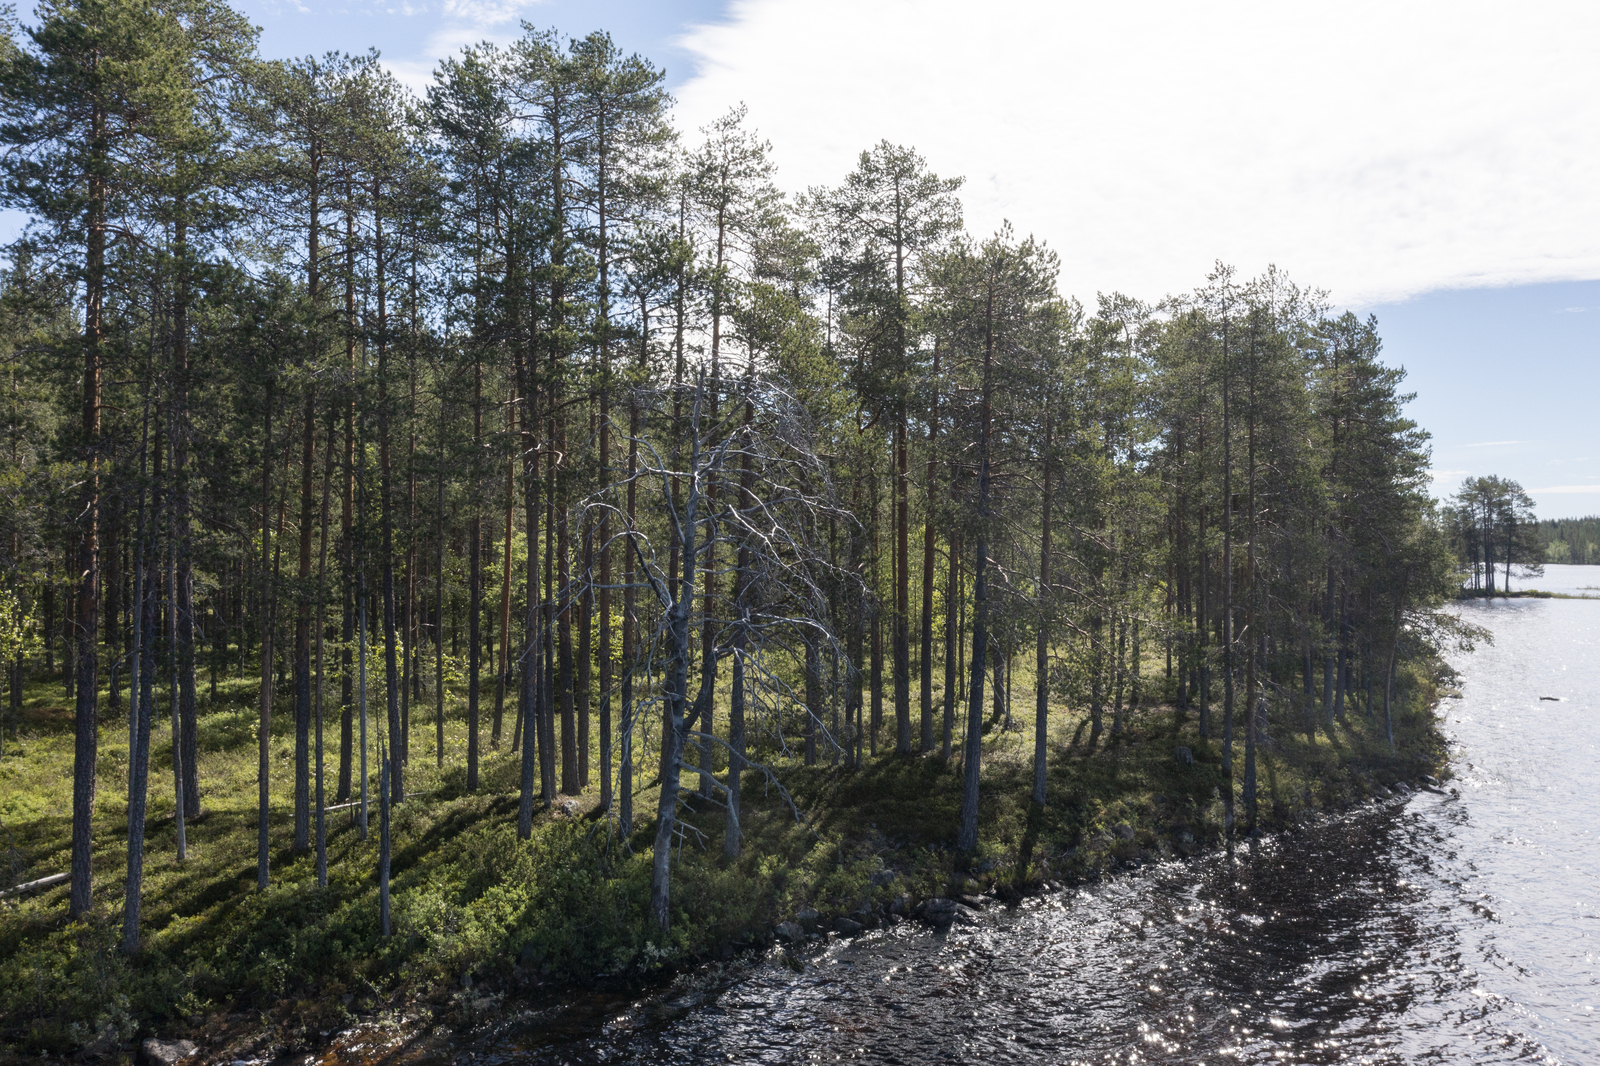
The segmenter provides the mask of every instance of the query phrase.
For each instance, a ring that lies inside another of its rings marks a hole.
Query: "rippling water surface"
[[[796,974],[772,957],[735,967],[705,987],[640,1001],[580,999],[529,1017],[470,1048],[478,1061],[540,1064],[870,1061],[887,1063],[1526,1062],[1600,1063],[1597,969],[1600,779],[1595,767],[1600,699],[1600,604],[1552,599],[1465,604],[1464,614],[1494,632],[1496,643],[1459,657],[1463,694],[1441,708],[1454,747],[1456,796],[1424,792],[1228,854],[1154,867],[1100,886],[1029,901],[1015,910],[992,909],[974,926],[937,934],[912,925],[819,949]]]

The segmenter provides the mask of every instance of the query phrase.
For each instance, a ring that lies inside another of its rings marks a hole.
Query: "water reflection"
[[[527,1018],[471,1048],[481,1060],[522,1063],[795,1063],[837,1061],[892,1063],[1247,1063],[1600,1062],[1600,1021],[1596,1021],[1595,899],[1596,701],[1600,699],[1600,606],[1570,601],[1503,601],[1462,608],[1496,633],[1497,643],[1462,659],[1463,696],[1443,706],[1459,769],[1458,796],[1422,792],[1198,861],[1154,866],[1110,883],[987,912],[976,926],[935,933],[909,926],[820,947],[795,974],[774,954],[643,1001],[577,1000]]]

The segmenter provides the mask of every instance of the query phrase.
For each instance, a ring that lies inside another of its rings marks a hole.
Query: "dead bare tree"
[[[614,532],[603,547],[619,544],[634,560],[635,589],[655,598],[660,612],[639,641],[631,670],[635,698],[620,726],[626,751],[634,729],[660,714],[662,722],[662,774],[654,848],[650,916],[662,932],[669,923],[671,853],[692,830],[679,818],[680,807],[694,799],[679,788],[686,748],[696,746],[703,768],[714,744],[729,751],[727,780],[714,780],[710,801],[727,810],[727,850],[738,851],[740,782],[746,773],[764,775],[787,801],[789,797],[770,766],[750,759],[746,743],[752,709],[773,725],[778,750],[785,751],[780,710],[804,705],[783,680],[781,665],[794,662],[808,642],[845,657],[829,612],[830,591],[858,579],[829,556],[828,521],[856,530],[855,519],[838,504],[806,410],[780,381],[748,378],[720,423],[706,417],[708,386],[703,376],[691,385],[646,391],[635,402],[646,411],[688,410],[688,419],[667,432],[681,432],[685,446],[675,452],[647,434],[629,438],[641,460],[624,482],[607,486],[582,505],[595,518],[605,513]],[[647,528],[616,505],[631,481],[656,495],[661,516],[685,563],[674,581],[667,550],[659,551]],[[712,707],[721,661],[731,658],[734,684],[728,740],[700,727]],[[713,601],[727,609],[727,616],[707,618],[699,588],[716,560],[731,560],[734,596]],[[844,750],[818,714],[808,725],[832,748]],[[708,631],[715,635],[709,646],[691,638]],[[585,573],[580,580],[598,589],[597,574]]]

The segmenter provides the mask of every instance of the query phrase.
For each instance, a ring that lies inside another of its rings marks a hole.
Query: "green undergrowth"
[[[537,998],[574,982],[641,980],[668,967],[732,952],[808,906],[829,918],[907,898],[989,890],[1003,895],[1195,852],[1222,838],[1224,818],[1220,709],[1214,709],[1211,738],[1200,738],[1196,713],[1150,706],[1128,716],[1127,729],[1094,736],[1085,715],[1052,711],[1046,807],[1031,804],[1033,723],[990,724],[984,743],[979,849],[971,856],[954,851],[961,787],[958,761],[881,750],[858,769],[776,760],[776,773],[804,817],[798,821],[776,786],[747,777],[741,857],[723,857],[724,814],[712,803],[694,799],[674,862],[672,932],[661,938],[645,924],[654,823],[642,817],[629,839],[598,808],[594,790],[539,811],[530,841],[515,834],[517,756],[487,748],[480,790],[464,793],[464,723],[449,719],[444,767],[435,768],[432,718],[414,720],[407,792],[420,792],[393,815],[393,936],[379,936],[376,804],[365,841],[349,810],[329,814],[329,886],[316,888],[312,856],[291,852],[292,715],[277,714],[272,741],[272,886],[256,890],[255,733],[247,687],[223,688],[201,720],[203,818],[188,827],[189,859],[176,862],[169,741],[161,729],[154,740],[141,951],[132,959],[120,953],[126,822],[126,725],[104,723],[95,830],[96,908],[83,920],[66,918],[66,885],[0,903],[0,1043],[14,1054],[85,1051],[125,1058],[142,1035],[191,1036],[206,1045],[301,1047],[363,1012],[407,1009],[457,1019],[485,994]],[[1292,824],[1311,810],[1345,808],[1384,785],[1440,771],[1445,755],[1431,709],[1438,678],[1413,668],[1403,678],[1394,752],[1363,706],[1310,736],[1301,710],[1274,709],[1259,751],[1260,825],[1265,831]],[[71,776],[71,718],[56,686],[30,690],[19,734],[0,759],[0,885],[19,883],[67,869]],[[337,722],[329,723],[329,791],[336,783]],[[1236,723],[1236,792],[1243,774],[1243,729]],[[635,811],[654,812],[654,788],[636,794]]]

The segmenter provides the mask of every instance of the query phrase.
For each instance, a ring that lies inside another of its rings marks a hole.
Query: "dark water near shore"
[[[1031,900],[1015,910],[991,909],[974,926],[937,934],[913,925],[819,948],[796,974],[772,956],[688,981],[649,1000],[577,999],[451,1048],[451,1059],[514,1063],[1211,1063],[1600,1062],[1600,890],[1600,777],[1595,768],[1600,698],[1600,605],[1572,601],[1507,600],[1462,605],[1468,617],[1495,632],[1496,643],[1459,658],[1463,696],[1441,707],[1454,750],[1457,795],[1422,794],[1373,806],[1227,854],[1152,867],[1094,888]]]

